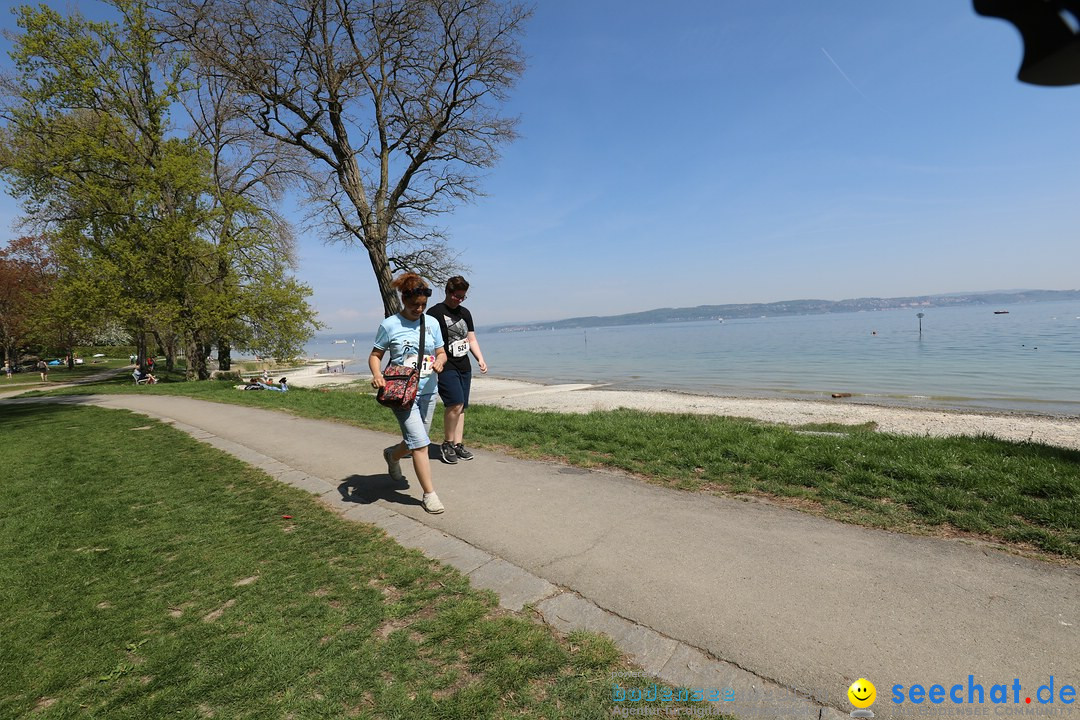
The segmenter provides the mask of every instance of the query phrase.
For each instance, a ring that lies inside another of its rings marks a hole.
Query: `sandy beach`
[[[299,368],[275,371],[274,378],[286,377],[291,386],[300,387],[317,387],[350,383],[370,376],[366,373],[362,375],[358,374],[340,372],[342,367],[355,361],[351,359],[322,359]],[[326,372],[327,367],[336,372]]]
[[[1055,417],[1020,414],[917,409],[860,404],[838,399],[834,402],[774,399],[716,397],[659,391],[621,391],[588,384],[545,385],[474,374],[471,402],[529,411],[586,413],[591,411],[627,408],[653,412],[680,412],[739,417],[784,424],[833,423],[855,425],[874,422],[879,431],[909,435],[944,436],[984,434],[1007,440],[1036,442],[1071,449],[1080,449],[1080,417]],[[289,375],[289,383],[298,387],[316,387],[368,380],[368,374],[325,373],[325,360],[319,365],[310,365]]]

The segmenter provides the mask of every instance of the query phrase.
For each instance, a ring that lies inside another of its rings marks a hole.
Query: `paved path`
[[[508,608],[532,602],[547,621],[563,630],[582,627],[610,632],[645,670],[673,684],[710,688],[734,687],[740,702],[724,707],[745,717],[840,717],[850,711],[845,689],[858,677],[870,678],[878,687],[877,717],[896,717],[899,709],[890,702],[892,685],[962,685],[965,702],[969,675],[986,689],[1019,679],[1026,695],[1055,677],[1056,693],[1066,683],[1080,688],[1080,568],[1043,563],[960,542],[900,535],[840,524],[764,503],[665,490],[620,475],[519,460],[479,449],[473,462],[434,466],[435,485],[448,511],[435,517],[423,513],[417,484],[402,489],[389,481],[380,452],[394,436],[264,410],[171,397],[130,395],[94,397],[94,404],[162,417],[197,436],[321,496],[331,507],[352,519],[376,522],[405,544],[418,545],[469,574],[475,584],[498,590]],[[811,695],[826,707],[799,701],[786,708],[770,704],[786,687]],[[1043,710],[1038,704],[1009,710]],[[906,704],[908,712],[928,707]]]

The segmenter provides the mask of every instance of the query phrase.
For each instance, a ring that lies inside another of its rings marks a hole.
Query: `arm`
[[[476,358],[478,366],[481,372],[486,374],[488,370],[487,365],[485,361],[480,347],[473,331],[469,331],[467,337],[471,354]]]
[[[434,349],[433,353],[434,357],[431,368],[434,373],[441,373],[445,366],[448,357],[445,348],[445,336],[443,330],[443,324],[440,319],[435,325],[428,328],[429,334],[433,341]]]
[[[369,368],[372,374],[372,379],[371,384],[373,388],[379,389],[385,386],[385,380],[381,371],[381,365],[385,350],[377,348],[373,348],[368,359]]]
[[[439,345],[437,348],[435,354],[435,359],[432,365],[432,370],[436,373],[441,373],[444,368],[447,359],[447,355],[443,346]]]

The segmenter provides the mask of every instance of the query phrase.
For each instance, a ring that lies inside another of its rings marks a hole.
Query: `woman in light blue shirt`
[[[399,461],[411,452],[414,470],[423,491],[423,508],[430,513],[441,513],[445,509],[434,490],[427,449],[430,443],[429,432],[434,410],[437,385],[436,374],[442,371],[446,358],[440,326],[436,320],[425,321],[424,357],[419,357],[421,323],[432,291],[425,281],[416,273],[405,273],[395,279],[392,286],[400,292],[403,308],[401,312],[385,319],[379,326],[373,348],[369,357],[369,368],[372,373],[372,387],[377,389],[385,386],[382,368],[384,355],[389,351],[391,364],[412,366],[420,368],[421,377],[415,401],[408,410],[393,409],[401,428],[403,441],[384,450],[384,456],[391,478],[399,482],[405,481]]]

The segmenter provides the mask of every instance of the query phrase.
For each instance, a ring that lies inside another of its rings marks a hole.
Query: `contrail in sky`
[[[872,105],[872,104],[859,88],[847,75],[826,50],[823,46],[821,50],[824,54],[843,77],[852,88],[865,100]]]

